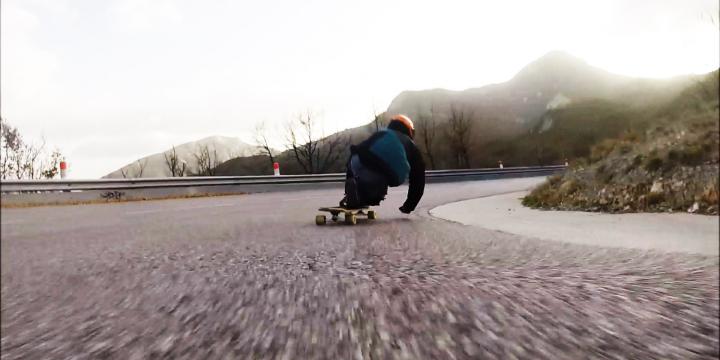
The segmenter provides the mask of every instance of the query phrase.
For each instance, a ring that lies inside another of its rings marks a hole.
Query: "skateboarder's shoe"
[[[361,206],[357,203],[352,201],[348,201],[348,197],[346,195],[339,203],[339,207],[346,209],[355,209],[363,207]]]

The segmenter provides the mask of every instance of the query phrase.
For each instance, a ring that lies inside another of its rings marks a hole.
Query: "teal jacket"
[[[363,165],[386,176],[388,185],[392,187],[399,186],[409,179],[409,187],[408,196],[403,206],[411,211],[415,209],[424,192],[425,180],[425,165],[421,153],[415,144],[402,128],[395,129],[387,128],[377,132],[361,143],[351,147],[351,152],[358,155]]]

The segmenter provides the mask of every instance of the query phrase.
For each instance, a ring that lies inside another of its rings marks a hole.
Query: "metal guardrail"
[[[78,180],[0,180],[0,192],[6,193],[45,192],[68,191],[117,190],[213,186],[243,185],[298,184],[341,182],[345,180],[345,173],[333,173],[329,174],[264,176],[226,176],[155,178]],[[543,173],[555,172],[565,169],[565,165],[556,166],[510,167],[502,169],[496,168],[445,170],[434,170],[426,171],[426,178],[430,180],[438,179],[457,180],[478,176]]]

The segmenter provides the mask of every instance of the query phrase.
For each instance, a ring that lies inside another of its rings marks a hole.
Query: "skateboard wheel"
[[[315,221],[316,223],[316,225],[325,225],[326,223],[326,216],[324,215],[316,215]]]
[[[345,220],[346,224],[354,225],[357,223],[357,219],[355,215],[353,214],[346,214],[345,216]]]
[[[371,220],[377,219],[377,215],[375,211],[373,210],[368,210],[367,213],[367,218]]]

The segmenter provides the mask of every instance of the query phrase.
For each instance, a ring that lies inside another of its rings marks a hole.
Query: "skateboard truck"
[[[368,220],[373,220],[377,218],[376,212],[367,208],[351,209],[347,209],[339,207],[323,207],[318,210],[331,213],[331,220],[336,223],[339,219],[339,214],[343,213],[344,222],[349,225],[356,225],[358,216],[365,216]],[[315,220],[316,225],[325,225],[327,222],[327,217],[323,214],[317,214]]]

